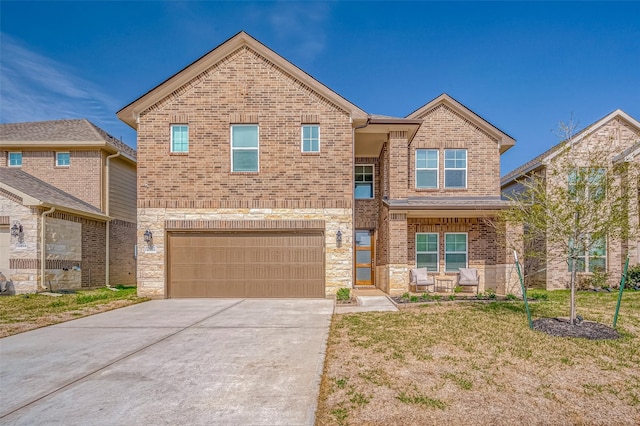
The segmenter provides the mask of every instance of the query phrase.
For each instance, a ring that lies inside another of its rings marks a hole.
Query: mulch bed
[[[533,321],[533,326],[534,330],[543,332],[553,336],[584,338],[591,340],[616,339],[620,337],[616,330],[606,325],[600,323],[585,321],[572,325],[568,319],[562,318],[541,318]]]

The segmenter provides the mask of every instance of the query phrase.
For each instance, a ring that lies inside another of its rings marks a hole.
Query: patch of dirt
[[[583,338],[593,340],[616,339],[620,337],[616,330],[604,324],[594,322],[584,321],[572,325],[569,319],[561,318],[541,318],[533,321],[533,329],[554,336]]]

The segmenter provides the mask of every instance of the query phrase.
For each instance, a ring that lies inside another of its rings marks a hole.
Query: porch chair
[[[428,291],[428,287],[430,286],[434,287],[432,291],[435,291],[435,280],[433,275],[429,275],[427,268],[413,268],[410,272],[411,285],[415,286],[415,292]],[[420,290],[421,287],[424,290]]]
[[[479,282],[480,276],[479,278],[478,270],[474,268],[459,268],[459,276],[457,285],[465,287],[469,287],[474,286],[476,287],[476,296],[479,291]]]

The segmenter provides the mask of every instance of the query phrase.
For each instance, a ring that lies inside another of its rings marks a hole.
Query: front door
[[[368,230],[356,230],[355,235],[355,274],[356,278],[355,285],[359,286],[368,285],[373,285],[374,281],[373,264],[374,244],[372,236],[372,231]]]

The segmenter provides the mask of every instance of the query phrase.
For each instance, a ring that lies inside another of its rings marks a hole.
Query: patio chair
[[[474,268],[459,268],[459,276],[457,286],[467,287],[476,286],[476,296],[479,291],[479,282],[480,276],[479,278],[478,270]]]
[[[433,276],[428,274],[427,268],[413,268],[410,272],[411,283],[415,288],[416,292],[424,291],[428,291],[428,287],[431,286],[433,287],[433,291],[435,291],[435,280]]]

